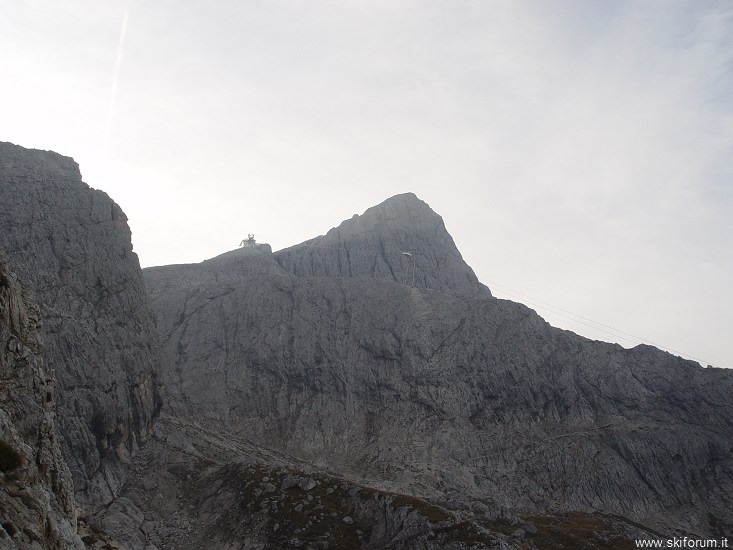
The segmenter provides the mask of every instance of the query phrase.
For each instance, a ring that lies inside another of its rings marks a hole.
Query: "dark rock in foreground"
[[[9,264],[32,289],[43,316],[46,362],[55,372],[58,402],[58,421],[63,451],[71,470],[80,504],[90,512],[112,500],[122,485],[124,474],[122,467],[150,430],[153,417],[159,405],[155,375],[157,344],[137,258],[133,252],[125,215],[105,193],[91,189],[82,182],[78,167],[72,159],[51,152],[31,150],[0,142],[0,246],[6,250]]]
[[[72,481],[68,467],[62,456],[55,429],[55,387],[52,373],[43,357],[42,324],[39,309],[15,275],[7,267],[4,255],[0,250],[0,520],[0,547],[8,549],[38,547],[61,550],[84,547],[77,533],[77,524]]]

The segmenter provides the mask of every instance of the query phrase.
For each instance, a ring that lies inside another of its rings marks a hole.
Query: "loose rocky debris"
[[[382,548],[399,549],[509,549],[562,548],[569,540],[589,549],[607,549],[609,543],[627,545],[635,535],[649,538],[654,535],[621,518],[600,514],[553,515],[522,518],[487,502],[445,495],[441,502],[381,489],[326,472],[300,460],[260,448],[234,438],[218,439],[200,425],[164,415],[157,425],[153,438],[144,446],[132,466],[132,471],[122,496],[96,519],[100,530],[110,533],[129,547],[151,550],[190,550],[202,548],[261,549],[301,548],[306,549]]]

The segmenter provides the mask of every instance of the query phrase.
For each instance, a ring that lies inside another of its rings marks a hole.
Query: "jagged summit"
[[[407,224],[418,223],[423,220],[428,219],[440,219],[440,217],[426,202],[422,200],[415,194],[410,192],[395,195],[374,206],[367,209],[361,216],[357,214],[350,219],[343,222],[339,227],[348,225],[355,220],[372,220],[386,222],[395,222],[395,226],[403,226]]]
[[[417,287],[447,290],[475,296],[491,297],[489,289],[480,283],[472,269],[465,262],[439,215],[412,192],[394,196],[341,223],[324,235],[275,253],[275,257],[284,270],[299,276],[312,277],[365,277],[392,281]]]
[[[445,247],[457,248],[446,229],[442,219],[428,204],[420,199],[413,193],[405,193],[393,196],[378,204],[369,208],[361,215],[356,214],[329,231],[326,235],[312,240],[321,240],[325,243],[340,243],[351,244],[353,248],[359,248],[360,239],[367,235],[375,235],[402,245],[411,250],[419,246],[426,248]],[[456,248],[455,252],[460,256]]]

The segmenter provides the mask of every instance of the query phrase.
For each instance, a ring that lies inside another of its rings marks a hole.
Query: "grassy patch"
[[[465,545],[472,546],[480,544],[488,548],[495,547],[496,541],[483,533],[472,523],[468,521],[463,521],[452,525],[435,530],[435,534],[444,544],[449,543],[461,543]]]
[[[239,508],[253,526],[264,520],[269,547],[287,547],[292,539],[297,539],[307,544],[326,544],[331,548],[360,548],[372,530],[358,522],[344,523],[343,518],[351,515],[349,499],[361,497],[359,488],[355,489],[340,480],[317,474],[305,473],[292,468],[267,468],[251,466],[225,467],[223,474],[225,485],[236,490],[239,495]],[[297,485],[281,490],[282,482],[289,476],[298,476],[319,482],[308,491]],[[277,489],[273,492],[265,491],[266,484],[272,484]]]
[[[294,541],[300,541],[304,548],[362,548],[373,538],[373,527],[379,523],[376,515],[401,510],[405,513],[414,513],[425,519],[431,526],[412,534],[415,544],[422,544],[427,538],[440,545],[463,543],[469,547],[494,547],[497,541],[478,526],[469,521],[458,522],[453,515],[439,506],[416,497],[373,488],[322,473],[305,472],[293,467],[275,468],[251,464],[224,465],[219,469],[190,482],[188,498],[193,499],[197,506],[220,507],[234,496],[236,504],[218,518],[213,529],[229,537],[253,536],[268,549],[292,547]],[[205,497],[197,499],[203,493]]]
[[[410,496],[397,493],[391,504],[394,509],[407,506],[415,510],[431,522],[437,523],[453,519],[448,513],[439,507],[431,504],[423,500]]]
[[[545,514],[526,517],[526,521],[531,521],[537,528],[538,532],[530,537],[537,547],[545,549],[577,549],[598,550],[612,548],[620,550],[630,550],[636,547],[633,541],[620,535],[613,525],[613,518],[608,518],[601,514],[580,512],[570,512],[561,514]]]

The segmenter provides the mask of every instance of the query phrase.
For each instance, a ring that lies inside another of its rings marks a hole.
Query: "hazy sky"
[[[0,140],[74,156],[87,183],[110,194],[126,211],[142,266],[199,261],[236,247],[248,231],[277,250],[314,236],[396,193],[413,191],[442,215],[463,256],[496,295],[527,303],[554,324],[594,338],[634,345],[632,334],[717,366],[733,366],[733,1],[484,0],[252,1],[134,0],[0,1]]]

